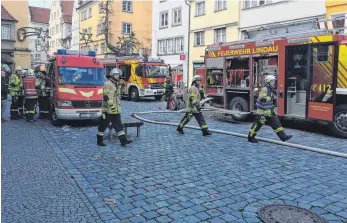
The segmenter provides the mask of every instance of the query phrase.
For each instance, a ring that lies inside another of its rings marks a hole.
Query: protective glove
[[[10,86],[12,87],[16,87],[16,84],[15,83],[11,83]]]
[[[120,81],[120,85],[121,85],[125,86],[125,82],[122,78]]]
[[[199,103],[196,107],[199,112],[200,112],[202,108],[201,107]]]

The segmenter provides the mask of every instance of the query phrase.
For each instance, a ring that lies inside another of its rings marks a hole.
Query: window
[[[81,19],[82,21],[87,19],[87,11],[86,10],[82,12],[81,16],[82,18]]]
[[[39,54],[35,54],[35,61],[40,61],[41,59],[41,55]]]
[[[127,44],[124,44],[123,48],[126,53],[131,54],[132,53],[132,49],[131,45]]]
[[[160,28],[164,28],[168,27],[168,12],[161,12],[160,15]]]
[[[41,45],[41,43],[40,39],[36,39],[35,43],[36,41],[36,45]]]
[[[218,29],[215,29],[214,32],[214,41],[215,45],[217,43],[226,42],[226,28],[222,28]]]
[[[226,5],[226,0],[215,0],[215,11],[219,11],[223,10],[227,8]]]
[[[89,17],[88,18],[92,17],[92,8],[89,8]]]
[[[123,23],[123,27],[122,28],[123,34],[131,34],[132,32],[132,25],[127,23]]]
[[[104,8],[104,6],[103,2],[100,2],[99,5],[99,13],[103,12]]]
[[[178,53],[183,53],[184,49],[184,41],[183,37],[179,37],[181,38],[176,38],[176,47],[175,52]]]
[[[88,29],[88,33],[91,34],[92,34],[92,28],[90,26]]]
[[[182,17],[182,12],[181,8],[177,8],[179,9],[173,9],[173,25],[178,26],[176,25],[181,25]]]
[[[195,46],[199,46],[204,45],[204,31],[199,31],[201,32],[197,32],[195,33],[194,44]]]
[[[59,25],[56,25],[55,29],[57,30],[54,32],[59,33]]]
[[[102,43],[101,46],[101,54],[105,54],[106,48],[105,47],[105,43]]]
[[[287,1],[285,0],[244,0],[244,4],[243,7],[244,9],[251,8],[264,5],[269,4],[275,3],[283,1]]]
[[[94,50],[96,53],[97,55],[98,51],[98,45],[94,45]]]
[[[158,50],[159,48],[158,54],[165,54],[166,52],[166,41],[164,40],[159,40],[158,43]]]
[[[10,40],[11,38],[11,26],[9,25],[1,25],[1,39],[3,39]]]
[[[174,53],[174,48],[175,46],[174,45],[175,39],[169,39],[165,42],[167,42],[167,53],[170,54]]]
[[[123,0],[122,11],[125,12],[132,12],[132,2],[130,1]]]
[[[196,5],[196,9],[195,14],[196,16],[200,16],[205,14],[205,2],[197,2]]]

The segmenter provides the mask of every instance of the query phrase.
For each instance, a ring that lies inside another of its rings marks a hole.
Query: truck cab
[[[51,89],[50,96],[50,118],[53,125],[61,125],[63,120],[91,120],[99,118],[101,114],[102,97],[103,93],[104,77],[105,72],[102,64],[96,56],[95,51],[80,51],[59,49],[49,61],[46,66],[47,75],[49,80],[49,84]]]

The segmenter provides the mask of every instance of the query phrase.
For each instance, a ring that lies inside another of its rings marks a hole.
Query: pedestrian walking
[[[275,96],[273,92],[275,85],[275,81],[276,79],[274,75],[267,75],[265,78],[265,86],[261,90],[258,97],[257,102],[256,100],[257,114],[258,116],[255,122],[252,126],[249,132],[248,137],[248,141],[254,143],[258,143],[258,139],[255,139],[256,134],[261,128],[265,124],[269,125],[283,142],[289,140],[292,136],[285,133],[280,121],[273,109],[276,104],[276,100]]]
[[[4,116],[4,112],[5,112],[7,107],[7,103],[8,91],[8,79],[6,73],[6,72],[3,66],[2,65],[1,72],[1,122],[3,123],[7,121],[8,120],[5,120],[3,116]]]
[[[168,77],[166,81],[165,90],[165,95],[167,102],[167,104],[166,109],[170,109],[170,107],[169,106],[171,97],[174,91],[172,84],[170,80],[170,77]]]
[[[115,68],[110,71],[110,73],[106,75],[107,79],[104,84],[103,91],[102,114],[100,122],[98,129],[97,140],[97,145],[101,146],[105,146],[107,145],[103,142],[104,132],[111,122],[113,127],[115,130],[120,141],[122,146],[132,143],[132,140],[128,140],[125,133],[121,120],[121,104],[120,104],[122,89],[121,78],[122,72],[119,68]]]
[[[201,102],[200,86],[201,78],[198,74],[193,77],[193,81],[191,86],[188,91],[188,98],[186,108],[186,113],[182,120],[177,128],[178,133],[183,134],[184,134],[183,128],[192,118],[194,116],[198,123],[204,136],[207,136],[212,134],[208,129],[205,120],[201,111],[200,100]]]

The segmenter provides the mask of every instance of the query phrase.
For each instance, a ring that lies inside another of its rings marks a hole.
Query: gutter
[[[188,87],[189,85],[189,70],[190,72],[189,68],[190,50],[190,27],[191,11],[191,6],[188,2],[191,0],[185,0],[185,4],[187,5],[189,9],[188,18],[188,42],[187,59],[187,76],[186,83]]]

